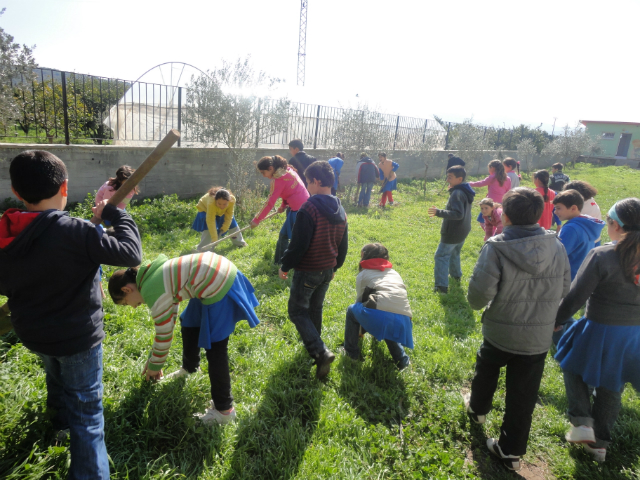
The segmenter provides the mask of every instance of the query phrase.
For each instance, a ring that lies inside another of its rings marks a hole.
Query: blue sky
[[[306,86],[296,87],[300,0],[243,1],[89,0],[3,0],[7,10],[0,20],[0,25],[19,42],[36,46],[35,56],[40,66],[133,80],[154,65],[169,61],[184,61],[205,70],[219,65],[222,59],[232,60],[250,54],[256,67],[287,81],[281,90],[293,100],[332,106],[355,106],[359,100],[387,113],[424,117],[434,114],[456,122],[472,116],[476,122],[498,125],[522,123],[550,128],[557,116],[557,126],[583,119],[598,120],[640,121],[640,101],[636,92],[640,64],[637,55],[640,26],[640,0],[611,0],[607,2],[563,0],[540,0],[536,2],[492,0],[420,1],[309,0],[307,43]]]

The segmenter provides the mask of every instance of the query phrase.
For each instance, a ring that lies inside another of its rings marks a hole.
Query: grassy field
[[[194,421],[193,414],[204,411],[210,398],[208,378],[205,372],[171,382],[145,384],[140,375],[154,332],[146,308],[115,307],[109,300],[105,302],[104,402],[107,446],[111,461],[112,478],[288,479],[541,478],[627,479],[640,478],[640,398],[630,386],[623,396],[623,406],[605,464],[597,465],[580,447],[570,446],[563,438],[569,424],[564,414],[567,407],[561,370],[549,355],[534,417],[525,466],[519,477],[492,460],[484,444],[487,436],[498,436],[504,405],[504,377],[494,400],[494,409],[483,427],[471,426],[462,406],[460,391],[469,388],[477,346],[481,343],[480,314],[471,310],[465,299],[467,283],[482,244],[483,232],[476,223],[462,251],[463,282],[444,297],[433,292],[433,257],[439,238],[441,220],[427,218],[428,205],[444,206],[447,193],[439,194],[441,183],[428,183],[426,199],[418,182],[399,185],[399,206],[384,210],[347,208],[350,234],[348,258],[332,282],[325,302],[323,338],[333,351],[343,342],[345,309],[354,299],[360,247],[369,242],[383,242],[389,249],[392,263],[407,285],[413,312],[415,350],[409,352],[412,366],[398,373],[385,346],[367,337],[363,346],[364,362],[356,363],[338,357],[326,382],[316,381],[312,364],[287,316],[288,281],[279,280],[272,258],[280,221],[270,221],[247,235],[248,248],[235,250],[228,243],[217,252],[228,256],[252,282],[261,304],[257,311],[262,323],[252,330],[241,322],[229,341],[233,388],[239,421],[233,426],[205,428]],[[37,357],[24,348],[12,332],[0,338],[0,477],[10,479],[65,478],[69,457],[68,443],[55,445],[45,410],[46,392],[44,374]],[[146,202],[130,209],[142,232],[145,258],[153,258],[160,253],[176,256],[197,243],[197,234],[187,229],[195,213],[195,203],[166,199]],[[640,172],[626,168],[600,168],[581,164],[567,172],[572,179],[585,179],[601,190],[596,199],[605,213],[617,199],[639,194]],[[164,372],[180,368],[181,340],[178,333]],[[487,192],[478,188],[478,200]]]

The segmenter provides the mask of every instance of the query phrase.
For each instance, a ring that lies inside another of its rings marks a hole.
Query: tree
[[[458,125],[451,143],[453,150],[457,150],[459,155],[467,164],[467,171],[470,172],[474,161],[477,162],[477,173],[479,172],[480,164],[484,155],[484,151],[489,149],[488,143],[486,139],[484,129],[473,124],[470,118],[463,123]]]
[[[425,166],[423,189],[423,194],[426,196],[427,177],[429,168],[435,161],[442,154],[445,142],[444,138],[446,133],[439,130],[426,130],[421,144],[415,145],[414,149],[409,152],[409,155],[422,160]]]
[[[389,146],[390,133],[385,125],[383,114],[370,110],[368,104],[358,104],[355,109],[343,109],[341,117],[336,123],[332,132],[332,142],[335,148],[343,152],[348,156],[352,158],[359,158],[360,152],[367,152],[371,155],[375,155],[380,150],[382,150]]]
[[[14,42],[14,37],[6,33],[4,29],[0,28],[0,125],[5,128],[19,115],[19,111],[14,92],[16,88],[23,88],[26,84],[16,81],[20,75],[26,78],[31,78],[33,68],[37,67],[32,55],[32,51],[34,47],[28,47]],[[0,17],[5,11],[4,7],[0,12]]]
[[[536,145],[531,138],[525,138],[519,142],[516,147],[518,152],[518,158],[525,162],[527,174],[531,172],[531,162],[534,155],[538,153]]]
[[[602,150],[598,139],[591,137],[579,124],[572,128],[567,125],[563,128],[563,133],[550,143],[543,149],[542,154],[563,160],[566,164],[575,164],[579,157],[583,155],[598,155]]]

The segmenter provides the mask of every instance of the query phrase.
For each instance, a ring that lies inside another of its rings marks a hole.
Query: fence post
[[[498,129],[498,133],[497,138],[496,146],[499,146],[500,145],[500,141],[501,129]]]
[[[65,144],[70,145],[69,123],[68,118],[68,106],[67,97],[66,80],[66,76],[64,70],[61,73],[62,97],[62,106],[63,110],[64,126]]]
[[[314,139],[314,147],[312,148],[316,149],[317,147],[317,139],[319,126],[319,122],[321,106],[319,105],[318,104],[317,112],[316,125]]]
[[[510,151],[511,147],[513,134],[513,129],[511,129],[510,132],[509,146],[508,148]]]
[[[178,130],[181,134],[181,127],[182,121],[181,117],[182,113],[182,87],[178,87]],[[177,146],[178,147],[182,146],[181,145],[181,135],[178,139]]]
[[[257,111],[256,128],[256,132],[255,147],[257,148],[259,147],[260,129],[260,124],[261,104],[261,98],[259,98],[258,101]]]
[[[448,150],[449,146],[449,138],[451,122],[448,122],[447,129],[447,133],[445,139],[445,150]]]
[[[425,119],[425,122],[423,134],[423,139],[422,143],[424,144],[426,140],[426,132],[428,124],[428,119]]]
[[[487,138],[486,137],[486,135],[487,127],[484,127],[483,139]]]
[[[393,150],[394,152],[396,148],[397,139],[398,135],[399,123],[400,117],[398,114],[397,119],[395,133],[394,139]]]

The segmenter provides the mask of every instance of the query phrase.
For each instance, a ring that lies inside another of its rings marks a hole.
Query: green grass
[[[271,261],[281,219],[269,221],[246,236],[249,247],[235,250],[228,243],[217,252],[228,256],[252,281],[261,304],[256,311],[262,323],[253,330],[241,322],[229,341],[233,388],[239,420],[235,426],[204,428],[194,421],[193,414],[204,410],[210,397],[206,373],[167,383],[145,384],[140,374],[154,334],[147,308],[132,309],[105,302],[104,391],[107,448],[111,458],[112,478],[309,479],[518,478],[490,459],[484,438],[498,435],[504,406],[504,378],[494,399],[494,409],[483,428],[471,425],[461,406],[460,389],[468,388],[473,372],[475,352],[481,342],[479,312],[472,312],[465,299],[466,288],[484,236],[476,222],[462,252],[463,282],[444,297],[433,293],[433,255],[438,242],[441,220],[427,217],[428,205],[444,206],[447,194],[438,195],[441,183],[429,183],[426,199],[418,182],[400,184],[397,198],[402,205],[383,211],[373,209],[365,211],[348,207],[350,237],[348,258],[332,282],[325,302],[323,338],[332,350],[343,342],[345,309],[354,299],[359,250],[367,242],[380,241],[389,248],[392,262],[406,283],[413,311],[415,349],[409,352],[413,366],[400,373],[395,369],[385,345],[365,338],[362,364],[338,357],[326,382],[316,381],[312,364],[287,316],[289,282],[280,280]],[[44,374],[37,357],[21,346],[13,332],[0,339],[0,478],[65,478],[69,459],[68,443],[55,447],[45,409],[46,392]],[[617,479],[640,478],[640,400],[633,388],[628,387],[605,465],[595,464],[579,447],[569,446],[563,438],[568,426],[564,413],[567,406],[561,372],[553,359],[548,357],[525,460],[529,468],[559,478]],[[196,244],[198,236],[187,228],[195,212],[194,202],[180,202],[173,198],[142,203],[129,209],[140,224],[146,259],[161,253],[175,256]],[[567,172],[572,179],[586,179],[600,190],[597,199],[604,214],[617,199],[638,194],[640,187],[640,172],[626,168],[580,166]],[[178,332],[165,371],[171,372],[181,365],[181,340]],[[479,188],[478,199],[487,192]]]

